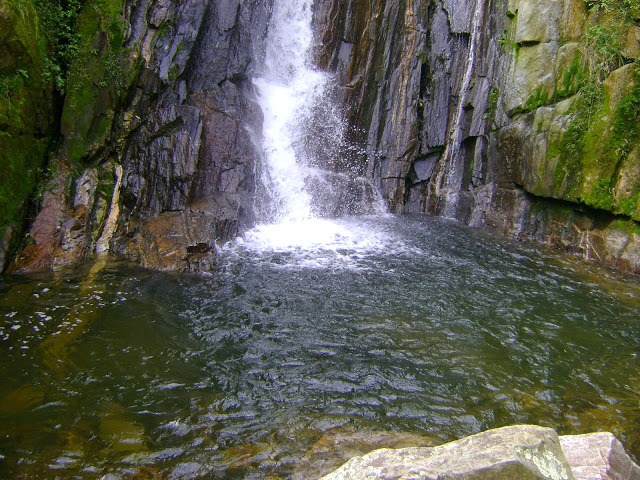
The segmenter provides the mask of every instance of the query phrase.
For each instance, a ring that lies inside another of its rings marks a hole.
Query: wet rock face
[[[256,154],[254,139],[261,130],[262,114],[255,103],[251,79],[262,51],[271,3],[242,0],[207,1],[127,0],[105,13],[99,2],[87,1],[78,22],[85,30],[78,58],[72,68],[62,120],[63,144],[58,155],[81,171],[80,179],[66,179],[87,200],[79,212],[69,187],[56,191],[58,209],[42,210],[40,223],[55,225],[45,250],[74,253],[45,256],[50,259],[42,262],[37,241],[14,270],[44,269],[74,262],[92,256],[100,238],[100,250],[109,249],[129,256],[152,268],[180,270],[209,270],[215,262],[215,241],[225,242],[252,221]],[[113,205],[114,171],[121,166],[123,171],[118,191],[119,205]],[[106,172],[92,184],[84,181],[97,169]],[[156,252],[174,251],[174,260],[161,259]],[[117,220],[107,227],[109,213],[117,206]],[[114,25],[122,25],[122,32],[113,33]],[[104,229],[112,230],[105,239]]]
[[[352,140],[366,147],[370,171],[377,179],[383,195],[392,211],[435,211],[438,196],[430,196],[430,191],[444,182],[445,171],[451,167],[447,162],[471,159],[480,153],[475,151],[475,139],[486,127],[485,111],[488,103],[490,88],[489,79],[495,69],[491,40],[501,27],[493,2],[476,1],[458,2],[443,1],[427,2],[386,2],[382,0],[370,2],[366,8],[359,2],[325,2],[317,12],[318,22],[325,25],[322,38],[324,47],[319,53],[321,65],[336,71],[341,83],[345,86],[344,102],[349,108],[349,119],[356,127]],[[456,154],[444,154],[450,146],[454,126],[460,141],[471,136],[474,140],[462,148],[458,145]],[[446,187],[458,191],[464,179],[459,178],[456,185]],[[472,47],[474,52],[484,51],[471,64]],[[482,30],[473,23],[482,22]]]
[[[43,26],[38,16],[35,4],[32,0],[25,1],[3,0],[0,4],[0,271],[1,273],[11,252],[16,246],[23,232],[23,219],[26,213],[29,197],[33,195],[40,176],[39,172],[46,162],[47,152],[55,130],[54,85],[45,63],[48,53]]]
[[[183,264],[197,245],[206,245],[208,251],[214,251],[216,241],[225,241],[234,236],[241,227],[251,221],[256,153],[252,136],[261,130],[261,112],[254,102],[250,79],[255,67],[254,53],[260,49],[259,40],[264,35],[268,18],[267,4],[237,0],[219,2],[186,2],[179,6],[172,2],[160,2],[150,8],[152,22],[144,36],[153,36],[149,69],[144,72],[128,115],[132,118],[131,133],[126,138],[122,159],[125,172],[123,182],[123,204],[130,217],[162,217],[164,212],[184,212],[196,227],[194,232],[177,242],[181,229],[175,232],[170,227],[176,222],[163,220],[137,222],[138,233],[128,228],[127,236],[134,239],[130,247],[125,237],[117,241],[121,252],[135,251],[144,265],[166,269],[200,269],[191,263]],[[147,248],[139,248],[139,244],[171,233],[175,233],[170,243],[179,250],[181,261],[172,267],[144,256]],[[163,221],[168,228],[164,230],[156,228]],[[164,25],[167,33],[160,35]],[[216,255],[206,255],[207,260]]]
[[[640,70],[631,63],[640,51],[637,31],[640,14],[630,6],[603,11],[580,0],[535,0],[389,1],[324,0],[316,2],[316,22],[320,44],[317,54],[319,66],[334,72],[343,88],[342,99],[349,122],[353,125],[351,140],[366,152],[357,160],[369,169],[391,212],[425,212],[455,218],[474,226],[487,228],[513,236],[558,244],[591,258],[607,258],[606,263],[627,270],[640,271],[634,244],[640,218],[640,183],[638,179]],[[593,243],[569,235],[559,242],[542,234],[554,223],[567,220],[567,228],[586,215],[595,227],[584,234],[604,239]],[[596,54],[603,43],[619,52],[617,61],[605,61]],[[616,243],[622,233],[626,247],[613,256],[602,245]],[[545,202],[550,215],[524,218]],[[573,214],[558,213],[556,200],[566,201]],[[621,230],[612,215],[622,215],[629,220]]]
[[[124,191],[125,205],[133,212],[145,215],[156,215],[162,211],[181,210],[190,202],[214,193],[251,192],[253,187],[252,173],[255,155],[247,125],[256,129],[260,126],[260,112],[251,102],[252,91],[249,76],[253,67],[253,28],[267,28],[265,12],[248,2],[229,1],[225,2],[188,2],[179,7],[169,2],[163,25],[170,24],[164,38],[157,31],[154,55],[136,93],[141,99],[134,101],[131,109],[133,133],[127,137],[123,157],[125,169]]]

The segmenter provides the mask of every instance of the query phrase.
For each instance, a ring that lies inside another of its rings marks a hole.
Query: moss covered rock
[[[72,164],[86,159],[90,159],[103,148],[110,138],[115,115],[121,99],[131,82],[139,56],[136,50],[126,51],[124,47],[125,26],[123,16],[124,0],[88,0],[78,16],[78,31],[80,38],[78,54],[72,64],[67,82],[66,98],[62,115],[61,132],[64,138],[62,153]]]
[[[19,232],[27,201],[34,191],[47,157],[54,123],[53,81],[47,74],[45,64],[48,53],[47,42],[34,3],[30,0],[0,0],[0,232],[12,225]]]

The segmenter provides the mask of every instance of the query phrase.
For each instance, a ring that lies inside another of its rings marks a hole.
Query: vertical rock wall
[[[106,249],[126,255],[151,268],[176,270],[209,270],[215,261],[215,243],[232,237],[244,223],[251,221],[256,154],[252,135],[260,130],[261,114],[254,102],[251,77],[260,56],[270,10],[270,2],[235,0],[212,1],[186,0],[178,3],[167,0],[87,0],[78,18],[78,29],[82,40],[69,75],[61,124],[62,144],[57,154],[57,165],[42,202],[42,208],[31,229],[32,240],[12,268],[18,271],[34,271],[73,263]]]
[[[37,195],[36,186],[41,176],[41,170],[46,162],[54,129],[54,88],[53,79],[47,73],[45,62],[48,50],[43,27],[34,4],[31,0],[0,0],[0,273],[3,268],[7,255],[18,243],[30,195]]]
[[[640,271],[639,187],[636,153],[639,147],[640,85],[634,59],[638,57],[640,13],[630,2],[615,4],[577,0],[508,0],[354,1],[323,0],[316,3],[319,65],[338,74],[348,119],[354,127],[352,141],[367,150],[359,161],[367,164],[392,212],[424,212],[456,218],[468,224],[558,246],[627,270]]]

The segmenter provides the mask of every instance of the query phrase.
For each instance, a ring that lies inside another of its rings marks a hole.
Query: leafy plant
[[[34,0],[39,15],[44,25],[46,37],[52,51],[51,57],[45,60],[45,79],[54,78],[56,87],[61,92],[65,90],[66,76],[72,61],[77,56],[81,39],[76,27],[78,15],[83,4],[83,0]]]
[[[592,55],[589,56],[590,60],[590,70],[597,75],[600,81],[604,80],[608,74],[626,63],[626,59],[622,51],[622,40],[620,37],[620,26],[595,24],[589,28],[586,35],[587,47]]]

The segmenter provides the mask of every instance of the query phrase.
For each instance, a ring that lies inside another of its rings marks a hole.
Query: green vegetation
[[[2,32],[2,47],[10,54],[0,59],[0,233],[7,224],[17,228],[14,239],[21,237],[20,229],[31,198],[37,204],[42,198],[45,183],[50,176],[47,160],[53,150],[59,148],[60,132],[64,138],[64,149],[58,152],[59,159],[82,169],[82,162],[104,147],[110,136],[116,108],[138,70],[128,58],[138,58],[124,49],[123,0],[4,0],[2,12],[4,24],[11,28]],[[105,188],[112,191],[112,182],[105,181]]]
[[[590,27],[587,31],[586,36],[589,64],[589,71],[596,76],[596,81],[603,81],[609,73],[625,64],[626,60],[622,51],[622,46],[621,29],[619,24],[610,24],[606,25],[596,24]]]
[[[631,61],[622,53],[627,28],[640,13],[640,2],[636,0],[591,0],[586,2],[596,21],[586,30],[584,60],[577,53],[558,86],[557,97],[561,98],[570,95],[573,88],[577,88],[577,95],[572,107],[573,119],[558,143],[549,145],[549,155],[557,156],[558,160],[554,174],[554,194],[562,198],[582,202],[595,208],[637,217],[639,186],[629,195],[616,199],[615,187],[619,170],[640,140],[638,124],[640,117],[640,64],[631,66],[631,75],[634,85],[617,104],[612,105],[611,92],[605,89],[604,82],[613,72]]]
[[[640,223],[629,219],[620,218],[616,218],[610,223],[608,227],[614,230],[618,230],[624,232],[628,234],[633,234],[640,235]]]
[[[486,111],[485,112],[485,117],[490,118],[494,113],[497,107],[500,94],[499,88],[497,86],[493,86],[489,94]]]
[[[559,159],[554,173],[555,193],[566,198],[582,201],[592,207],[632,216],[637,216],[639,187],[629,196],[616,201],[614,187],[617,181],[618,171],[640,140],[640,65],[630,66],[634,85],[630,91],[614,108],[609,104],[610,100],[600,79],[602,73],[599,69],[582,88],[573,106],[574,118],[560,141],[559,149]]]
[[[71,163],[81,162],[89,158],[101,148],[109,138],[116,109],[135,73],[135,68],[127,62],[128,54],[124,47],[123,0],[88,0],[78,16],[77,31],[80,38],[76,57],[72,64],[67,83],[67,96],[63,113],[61,130],[65,138],[65,155]]]
[[[82,5],[81,0],[34,0],[40,19],[44,25],[45,34],[51,52],[49,56],[45,57],[45,69],[43,73],[48,81],[51,76],[55,81],[56,86],[60,93],[64,91],[67,73],[72,62],[76,57],[81,39],[76,30],[77,18]]]
[[[535,110],[540,107],[548,104],[549,93],[545,91],[542,86],[537,89],[535,94],[529,98],[522,109],[523,112],[529,112]]]
[[[561,73],[561,78],[556,87],[556,91],[552,100],[554,102],[560,101],[573,95],[585,87],[590,77],[588,70],[583,59],[583,54],[578,48],[574,53],[572,60],[567,69]]]
[[[46,63],[50,52],[47,39],[35,5],[32,0],[6,0],[3,4],[2,14],[3,28],[1,46],[6,55],[0,61],[0,232],[9,224],[19,229],[26,211],[27,201],[32,194],[45,164],[53,131],[53,83],[46,78]]]
[[[508,51],[514,51],[518,53],[520,45],[510,39],[507,31],[502,35],[498,38],[498,44],[500,48],[500,53],[504,53]]]
[[[585,0],[585,2],[589,11],[599,13],[607,13],[614,14],[618,20],[628,24],[636,18],[640,18],[640,3],[636,0]]]

